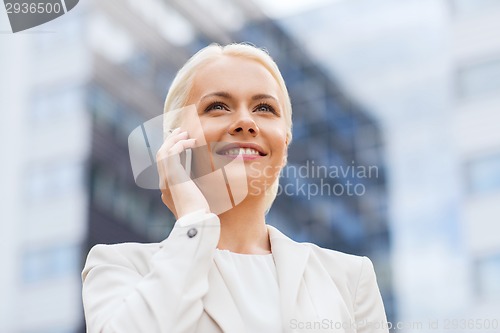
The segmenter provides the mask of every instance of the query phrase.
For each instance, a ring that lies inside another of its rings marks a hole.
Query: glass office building
[[[487,0],[397,1],[387,0],[375,1],[336,1],[317,10],[284,19],[280,24],[300,41],[315,59],[321,62],[330,73],[335,73],[342,86],[357,97],[379,121],[384,131],[388,175],[389,209],[392,240],[393,278],[398,311],[397,319],[406,323],[419,322],[426,326],[432,320],[440,319],[442,325],[447,320],[477,319],[486,326],[496,319],[500,310],[500,226],[498,222],[500,195],[500,56],[500,2]],[[457,332],[474,331],[471,327],[460,327]]]
[[[89,246],[100,242],[139,241],[158,241],[166,237],[174,221],[171,215],[161,202],[159,192],[140,189],[134,184],[128,161],[126,138],[132,129],[161,112],[161,105],[170,81],[182,62],[202,47],[212,42],[245,41],[267,49],[279,65],[286,82],[292,99],[294,114],[293,142],[290,148],[287,168],[283,172],[279,194],[267,222],[277,226],[294,239],[313,242],[325,247],[360,255],[369,255],[375,263],[388,312],[393,313],[389,260],[390,239],[387,224],[385,174],[381,136],[376,122],[326,75],[320,66],[311,61],[302,47],[273,22],[265,18],[255,6],[230,4],[233,15],[243,22],[236,27],[214,22],[208,29],[204,21],[198,22],[197,15],[204,7],[171,2],[168,9],[169,15],[179,15],[182,29],[187,29],[191,32],[181,46],[170,44],[168,39],[162,42],[163,50],[158,52],[156,43],[145,45],[130,54],[128,60],[118,64],[99,58],[96,62],[109,70],[98,70],[89,89],[88,102],[94,118],[94,135],[91,179],[92,197],[90,211]],[[138,101],[133,101],[128,91],[133,91]],[[151,104],[146,108],[143,104],[145,99]],[[136,43],[145,43],[140,36]],[[133,29],[125,25],[121,29]],[[121,84],[114,85],[115,80]]]
[[[13,274],[3,276],[4,286],[17,286],[5,291],[6,298],[0,302],[3,310],[9,301],[12,306],[2,317],[0,331],[19,332],[73,332],[84,329],[80,290],[80,271],[89,248],[98,243],[115,243],[127,241],[156,242],[167,237],[174,222],[173,217],[161,201],[159,190],[145,190],[136,186],[131,170],[127,144],[128,136],[134,128],[162,113],[166,92],[177,70],[196,51],[212,42],[246,41],[267,49],[282,71],[292,99],[294,116],[293,141],[290,147],[287,167],[283,172],[279,195],[266,221],[296,240],[313,242],[321,246],[350,253],[369,256],[373,260],[389,317],[394,313],[389,260],[390,237],[387,225],[385,166],[379,125],[315,63],[308,57],[307,52],[278,26],[263,15],[259,8],[246,1],[215,1],[208,6],[203,2],[110,0],[105,2],[84,1],[66,15],[45,26],[57,33],[26,35],[24,45],[11,45],[20,54],[31,54],[19,58],[30,70],[27,76],[10,88],[21,93],[12,96],[9,106],[26,117],[18,119],[14,135],[21,137],[28,133],[38,152],[28,160],[19,149],[21,178],[28,178],[22,183],[29,200],[11,198],[21,209],[7,211],[8,217],[31,229],[9,228],[10,246],[18,261],[9,263]],[[26,96],[27,104],[16,104],[16,96]],[[29,162],[38,166],[32,170],[28,166]],[[13,282],[21,274],[22,281]],[[37,316],[29,316],[35,309]]]

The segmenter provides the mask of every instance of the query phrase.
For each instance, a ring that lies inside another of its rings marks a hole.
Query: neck
[[[245,200],[230,210],[219,215],[221,226],[221,230],[219,242],[216,248],[228,250],[235,253],[252,254],[266,254],[271,253],[271,247],[267,227],[265,223],[265,209],[263,200]]]

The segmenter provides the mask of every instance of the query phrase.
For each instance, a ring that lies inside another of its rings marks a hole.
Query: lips
[[[260,145],[252,143],[233,143],[229,144],[226,144],[215,151],[219,155],[228,155],[232,156],[237,155],[245,155],[264,156],[268,155],[267,154]]]

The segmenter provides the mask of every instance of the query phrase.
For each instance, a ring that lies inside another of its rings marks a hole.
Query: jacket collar
[[[280,291],[280,299],[282,315],[282,324],[285,332],[290,331],[290,318],[295,317],[295,308],[301,280],[309,257],[310,248],[292,240],[273,226],[267,225],[273,256],[276,266]],[[241,316],[215,264],[209,272],[209,280],[210,288],[217,292],[209,292],[204,298],[204,307],[208,314],[214,319],[224,332],[245,332],[246,330]]]

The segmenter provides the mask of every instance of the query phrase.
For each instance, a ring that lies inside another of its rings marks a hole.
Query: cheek
[[[213,142],[217,140],[220,136],[221,132],[223,129],[223,121],[217,121],[214,119],[203,119],[202,117],[201,121],[201,125],[202,131],[201,135],[205,137],[207,142]]]
[[[287,147],[286,141],[287,131],[285,127],[283,126],[277,126],[279,127],[274,127],[269,133],[269,141],[271,142],[274,153],[282,155],[285,154]]]

